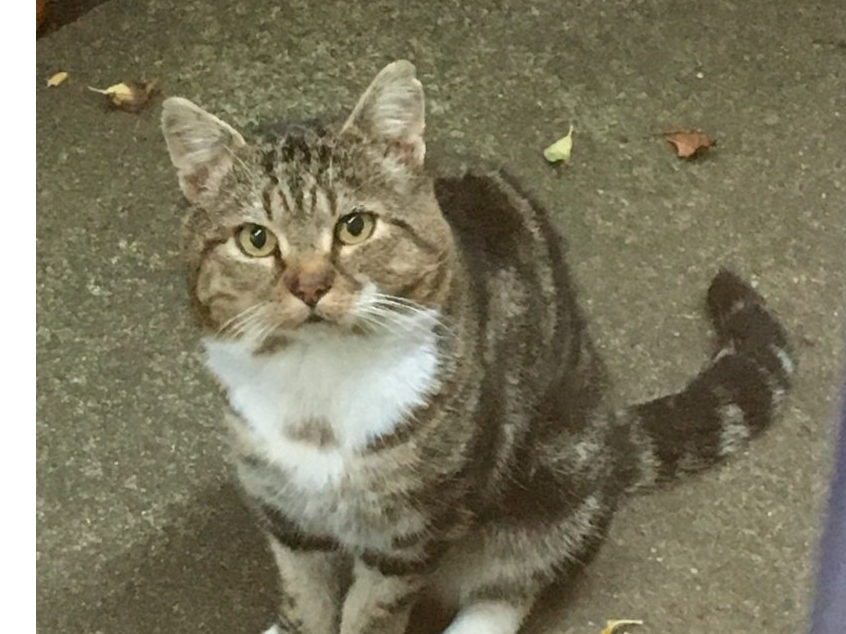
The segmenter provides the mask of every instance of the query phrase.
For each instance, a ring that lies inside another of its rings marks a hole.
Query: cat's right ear
[[[231,126],[187,100],[179,97],[173,97],[164,100],[162,116],[162,128],[172,163],[177,170],[180,186],[186,198],[193,203],[199,201],[203,196],[216,194],[223,179],[234,164],[234,152],[245,145],[245,139]]]

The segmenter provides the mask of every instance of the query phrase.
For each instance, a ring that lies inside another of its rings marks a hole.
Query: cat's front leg
[[[340,553],[333,551],[309,550],[297,550],[285,545],[274,537],[270,536],[270,543],[281,579],[281,596],[278,607],[277,623],[264,634],[337,634],[339,620],[341,596],[341,576]]]
[[[357,560],[354,569],[354,580],[344,602],[341,623],[341,634],[403,634],[407,626],[411,610],[423,585],[424,577],[419,571],[397,564],[382,565],[382,561],[366,563]]]

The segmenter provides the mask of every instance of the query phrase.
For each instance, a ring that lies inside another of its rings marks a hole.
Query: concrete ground
[[[595,634],[608,618],[643,618],[645,634],[784,633],[802,631],[832,444],[831,432],[843,348],[846,230],[846,7],[842,0],[812,2],[623,0],[568,2],[559,0],[375,1],[113,0],[37,43],[38,360],[38,630],[62,634],[255,633],[267,623],[274,605],[275,577],[261,538],[237,498],[223,450],[220,395],[201,367],[177,256],[179,194],[158,128],[159,108],[136,114],[106,111],[87,85],[103,87],[125,79],[158,77],[166,94],[183,94],[239,125],[263,116],[304,116],[348,108],[382,64],[401,56],[415,61],[427,90],[430,155],[477,154],[504,164],[551,206],[571,245],[571,259],[596,336],[609,361],[621,402],[678,387],[703,363],[709,345],[701,305],[708,278],[723,263],[754,279],[793,333],[801,370],[783,421],[738,460],[672,490],[633,500],[619,515],[608,543],[575,592],[553,598],[529,627],[535,632]],[[700,127],[718,138],[717,151],[699,163],[682,163],[655,134],[678,127]],[[565,133],[571,121],[576,128],[573,166],[553,169],[542,160],[541,148]],[[43,82],[58,69],[72,73],[66,85],[47,90]]]

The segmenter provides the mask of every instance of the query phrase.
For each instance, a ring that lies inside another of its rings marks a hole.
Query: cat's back
[[[435,194],[444,215],[452,229],[460,256],[471,279],[468,286],[486,329],[514,331],[511,343],[540,338],[544,341],[560,340],[560,347],[553,341],[553,346],[563,352],[566,335],[580,318],[567,266],[565,241],[553,224],[547,211],[503,171],[484,166],[464,168],[435,178]]]
[[[501,270],[511,270],[521,276],[535,294],[556,291],[557,282],[565,282],[561,275],[556,276],[555,271],[566,272],[564,240],[553,225],[546,210],[510,176],[502,170],[483,166],[479,167],[464,167],[451,174],[441,174],[435,180],[435,194],[445,217],[452,228],[462,254],[473,267],[474,273],[493,274]]]
[[[578,351],[586,335],[584,322],[568,271],[565,240],[554,225],[548,212],[510,176],[502,170],[483,165],[463,168],[435,178],[435,194],[444,215],[451,227],[467,281],[467,302],[472,303],[476,318],[475,342],[483,351],[480,355],[485,372],[485,401],[498,401],[510,420],[528,417],[552,382],[578,363]]]

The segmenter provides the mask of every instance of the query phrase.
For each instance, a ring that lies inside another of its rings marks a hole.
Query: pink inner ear
[[[422,137],[416,136],[400,141],[395,141],[391,142],[386,153],[394,157],[403,164],[412,167],[418,167],[423,164],[425,156],[425,144]]]
[[[204,190],[204,184],[208,178],[208,170],[204,167],[200,166],[191,170],[181,169],[179,176],[181,188],[185,197],[191,202],[196,202],[201,196]]]
[[[182,168],[179,173],[180,185],[184,195],[189,202],[196,203],[202,199],[217,196],[223,181],[233,164],[232,159],[226,154],[208,163]]]

